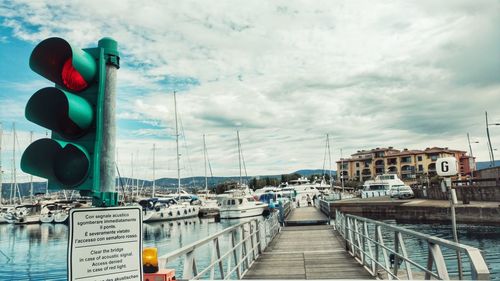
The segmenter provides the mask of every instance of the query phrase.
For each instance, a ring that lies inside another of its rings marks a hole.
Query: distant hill
[[[324,173],[329,174],[329,170],[315,169],[304,169],[293,172],[301,175],[307,177],[311,175],[321,175]],[[336,176],[336,171],[332,170],[332,175]]]
[[[489,168],[490,168],[490,161],[483,161],[481,162],[476,162],[476,166],[478,170]],[[500,166],[500,160],[496,160],[495,162],[495,166]]]
[[[148,180],[126,178],[123,177],[116,180],[117,186],[126,186],[137,185],[140,187],[152,187],[152,181]],[[201,176],[181,178],[181,185],[188,188],[197,187],[197,188],[205,186],[205,178]],[[177,178],[160,178],[155,181],[155,186],[159,189],[164,189],[175,190],[177,187]],[[208,178],[208,187],[213,188],[219,184],[230,181],[239,182],[239,176],[233,176],[231,177],[212,177]],[[323,174],[323,169],[302,169],[289,174],[299,174],[306,177],[313,175],[319,175]],[[34,190],[34,194],[41,193],[45,193],[46,187],[46,182],[33,182]],[[2,183],[2,198],[6,199],[10,197],[11,183]],[[243,177],[243,181],[247,182],[254,178],[272,178],[281,179],[281,174],[277,175],[263,175]],[[30,183],[20,183],[18,184],[20,192],[23,197],[29,195]],[[336,171],[332,171],[332,175],[336,175]],[[324,172],[328,173],[328,170]]]

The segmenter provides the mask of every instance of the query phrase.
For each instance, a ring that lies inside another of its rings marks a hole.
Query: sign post
[[[457,204],[457,199],[455,190],[451,186],[451,176],[458,175],[457,162],[455,157],[446,157],[437,159],[436,164],[436,170],[438,175],[444,177],[444,179],[442,183],[442,187],[446,188],[447,186],[449,193],[450,207],[452,226],[453,235],[455,243],[459,243],[458,238],[456,223],[455,204]],[[463,272],[461,259],[461,255],[459,251],[457,251],[457,259],[458,265],[459,279],[463,279]]]
[[[125,207],[91,208],[71,209],[69,223],[68,258],[68,280],[73,281],[81,280],[108,281],[122,280],[131,281],[143,281],[142,252],[142,219],[140,207],[133,206]]]

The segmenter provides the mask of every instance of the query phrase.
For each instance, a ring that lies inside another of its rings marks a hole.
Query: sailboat
[[[143,221],[146,222],[180,219],[198,216],[200,207],[199,205],[193,205],[188,202],[178,202],[175,198],[169,197],[155,197],[155,179],[153,179],[153,189],[152,198],[143,200],[139,202],[143,209]],[[181,195],[180,174],[180,164],[179,143],[179,139],[177,115],[176,93],[174,91],[174,108],[175,112],[176,134],[177,169],[178,185],[177,195]],[[154,166],[154,159],[153,164]],[[153,173],[154,175],[154,168]]]
[[[197,195],[201,202],[200,213],[201,216],[211,216],[219,214],[219,208],[218,203],[216,199],[215,194],[211,194],[208,189],[208,177],[207,173],[208,155],[206,146],[205,133],[203,136],[204,162],[205,162],[205,189],[197,192]]]
[[[262,215],[266,212],[268,212],[268,204],[263,202],[257,201],[251,194],[248,186],[243,184],[242,175],[242,156],[241,145],[239,135],[239,131],[237,131],[238,151],[239,157],[240,179],[238,189],[227,192],[226,195],[220,198],[221,203],[220,210],[220,219],[235,219],[258,216]]]

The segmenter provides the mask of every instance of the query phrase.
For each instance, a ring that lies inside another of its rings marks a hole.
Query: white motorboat
[[[307,199],[308,195],[312,200],[312,198],[316,198],[320,195],[320,191],[318,189],[318,183],[310,183],[308,179],[304,177],[298,178],[300,179],[290,181],[288,187],[290,188],[294,188],[294,189],[296,193],[295,198],[295,202],[296,202],[298,206],[307,206]]]
[[[404,182],[398,178],[397,174],[382,174],[384,175],[379,175],[373,180],[369,180],[365,181],[363,185],[363,189],[361,192],[361,197],[364,198],[384,196],[391,196],[391,190],[396,191],[400,188],[406,186]]]
[[[143,222],[163,221],[181,219],[198,216],[200,207],[197,205],[192,205],[188,203],[177,203],[174,199],[170,198],[166,199],[158,198],[152,198],[150,199],[142,200],[138,203],[142,206],[143,212]]]
[[[8,223],[7,216],[11,216],[7,214],[11,213],[14,209],[14,206],[4,206],[0,208],[0,224],[4,223]]]
[[[262,215],[268,210],[268,204],[260,201],[256,201],[254,197],[243,192],[238,193],[233,191],[232,195],[228,196],[221,197],[220,214],[220,219],[233,219],[250,217]]]
[[[68,220],[69,216],[69,212],[71,208],[72,207],[67,206],[67,207],[60,209],[55,213],[54,218],[54,223],[66,223]]]
[[[19,224],[23,224],[40,223],[40,213],[41,207],[37,204],[25,204],[23,205],[19,205],[9,211],[4,217],[8,223]]]
[[[39,219],[41,223],[53,223],[54,221],[54,216],[57,211],[57,204],[53,203],[49,203],[42,206],[42,209],[40,213],[40,217]]]

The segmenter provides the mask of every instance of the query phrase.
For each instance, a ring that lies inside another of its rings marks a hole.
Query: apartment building
[[[391,147],[386,148],[377,148],[369,150],[362,150],[352,154],[350,158],[337,160],[337,170],[344,179],[348,180],[364,182],[365,180],[372,179],[377,175],[388,173],[396,174],[404,181],[411,184],[416,182],[418,178],[425,177],[431,177],[436,175],[436,159],[444,157],[454,157],[457,159],[459,172],[461,177],[465,178],[470,175],[471,169],[475,169],[475,163],[473,158],[469,157],[465,151],[456,150],[445,148],[434,147],[423,150],[410,150],[408,149],[398,150]]]

